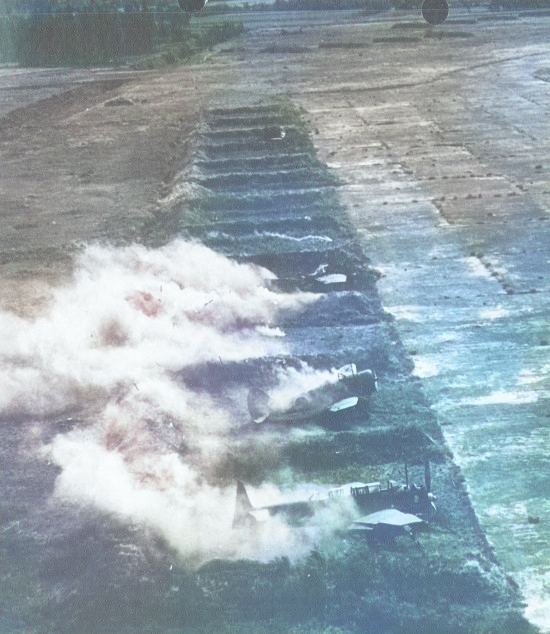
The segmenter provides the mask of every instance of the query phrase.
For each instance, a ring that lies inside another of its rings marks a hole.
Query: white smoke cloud
[[[274,276],[260,267],[238,264],[198,244],[177,240],[155,251],[138,245],[121,248],[90,246],[77,258],[73,282],[57,290],[49,312],[32,322],[0,312],[0,365],[0,415],[6,418],[28,417],[38,420],[67,412],[84,411],[81,426],[57,435],[45,451],[60,469],[54,498],[89,505],[117,516],[123,521],[140,522],[153,528],[188,561],[201,561],[213,556],[242,556],[266,559],[281,555],[301,556],[312,548],[312,537],[277,520],[256,532],[254,538],[243,540],[231,530],[235,490],[212,486],[216,466],[227,456],[231,429],[248,420],[244,402],[241,422],[208,395],[190,390],[177,373],[186,367],[211,362],[242,361],[285,352],[283,332],[275,325],[280,312],[300,310],[318,296],[304,293],[282,294],[271,292],[266,281]],[[301,372],[290,371],[282,378],[282,391],[293,383],[299,391],[333,379],[333,372],[321,376],[305,366]]]
[[[17,415],[49,415],[68,407],[77,407],[83,398],[89,400],[96,393],[104,397],[117,389],[141,385],[155,377],[167,378],[167,374],[189,365],[215,360],[237,361],[280,352],[282,342],[275,336],[264,336],[263,328],[268,328],[280,311],[297,310],[316,297],[304,294],[286,295],[272,293],[266,286],[267,273],[257,267],[237,264],[201,245],[178,240],[161,249],[149,250],[139,245],[118,249],[95,246],[87,248],[77,261],[74,282],[70,285],[58,290],[50,312],[31,324],[10,314],[0,313],[0,328],[3,334],[0,344],[0,360],[5,370],[0,378],[0,414]]]
[[[359,510],[351,496],[338,497],[329,497],[329,487],[306,483],[301,483],[282,490],[272,484],[265,484],[260,487],[248,487],[247,492],[253,505],[257,509],[272,505],[281,505],[308,500],[313,503],[312,514],[300,527],[290,526],[285,522],[284,513],[272,515],[267,511],[254,511],[258,522],[245,531],[246,539],[242,540],[237,552],[240,557],[250,557],[252,552],[254,557],[267,561],[276,557],[286,556],[293,562],[308,555],[315,547],[327,552],[339,547],[340,542],[333,539],[336,531],[346,531],[359,516]]]
[[[130,458],[124,451],[108,449],[101,440],[80,432],[57,436],[51,446],[51,457],[62,469],[56,484],[56,495],[66,500],[92,505],[125,521],[143,523],[153,528],[184,558],[199,560],[215,553],[230,554],[229,539],[231,535],[232,500],[226,491],[206,485],[195,471],[174,453],[160,453],[134,449]]]
[[[49,455],[62,469],[56,484],[56,495],[65,500],[91,505],[124,521],[142,523],[154,529],[186,562],[198,565],[213,557],[234,558],[253,558],[265,562],[284,555],[295,561],[309,554],[315,546],[331,544],[335,530],[344,530],[357,516],[357,510],[350,499],[338,499],[333,505],[320,507],[307,527],[297,528],[289,525],[279,516],[271,517],[247,530],[232,530],[235,488],[220,488],[208,485],[194,469],[181,461],[176,453],[153,453],[133,444],[131,452],[115,451],[105,446],[104,439],[92,436],[86,431],[78,430],[64,435],[58,435],[49,448]],[[258,505],[324,497],[320,489],[311,485],[302,485],[287,493],[284,499],[273,485],[254,490],[254,502]]]
[[[310,391],[320,387],[336,383],[340,378],[337,369],[327,370],[316,370],[303,361],[298,368],[291,367],[287,368],[278,368],[277,385],[274,389],[270,390],[269,395],[273,403],[274,409],[281,410],[288,409],[294,402],[297,397]]]

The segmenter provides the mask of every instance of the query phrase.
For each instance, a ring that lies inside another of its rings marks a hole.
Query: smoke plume
[[[248,556],[263,559],[294,553],[297,557],[311,549],[311,539],[274,520],[248,540],[239,539],[231,530],[234,502],[234,486],[217,486],[211,478],[229,450],[231,430],[248,419],[244,403],[241,420],[207,394],[191,390],[180,376],[185,367],[214,362],[239,362],[285,353],[284,334],[276,325],[279,314],[299,310],[316,299],[316,295],[273,293],[267,282],[274,275],[258,266],[238,264],[199,244],[177,240],[155,251],[138,245],[121,248],[88,246],[77,259],[72,283],[57,290],[48,312],[31,323],[8,313],[0,313],[0,361],[4,370],[0,378],[0,417],[46,421],[79,411],[81,423],[66,433],[58,433],[42,451],[61,469],[55,487],[55,499],[91,506],[127,522],[145,523],[161,535],[184,559],[199,561],[214,556]],[[320,382],[333,380],[330,374],[321,377],[307,369],[281,377],[281,394],[293,387],[310,389]]]

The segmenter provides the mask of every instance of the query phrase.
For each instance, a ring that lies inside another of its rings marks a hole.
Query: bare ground
[[[281,25],[268,16],[251,25],[246,45],[229,50],[203,66],[159,72],[106,72],[85,82],[66,80],[71,90],[12,111],[0,119],[1,138],[0,207],[2,215],[0,242],[0,307],[33,316],[48,298],[52,281],[68,273],[73,252],[83,243],[100,240],[118,243],[147,239],[141,231],[171,205],[181,186],[203,110],[218,90],[233,91],[243,103],[267,93],[289,95],[310,113],[321,156],[351,185],[359,186],[367,168],[383,165],[373,178],[377,185],[398,169],[403,180],[414,180],[422,191],[420,198],[431,200],[449,224],[479,224],[478,207],[484,205],[483,224],[502,225],[502,212],[486,209],[488,196],[492,208],[513,195],[529,196],[547,208],[547,171],[538,159],[545,146],[544,107],[533,90],[531,130],[521,129],[521,112],[515,120],[498,120],[482,88],[498,78],[507,61],[518,75],[529,70],[535,83],[543,84],[545,26],[536,22],[460,24],[433,32],[419,24],[365,24],[354,13],[345,24],[310,24],[307,17]],[[363,205],[349,199],[351,213],[356,222],[362,223]],[[521,94],[511,94],[508,105],[513,112],[514,100],[530,100],[529,87]],[[385,199],[373,203],[390,203],[398,185],[392,186]],[[506,134],[512,135],[508,148],[499,141]],[[482,133],[486,139],[487,148],[479,142]],[[373,184],[372,171],[366,180]]]
[[[186,170],[203,109],[219,77],[219,71],[211,65],[207,71],[183,68],[172,72],[140,73],[117,72],[76,87],[28,106],[13,110],[1,119],[1,137],[2,167],[0,181],[0,207],[2,211],[2,230],[0,240],[0,307],[27,316],[34,316],[49,298],[53,285],[70,272],[73,254],[84,242],[103,241],[119,244],[142,239],[140,229],[172,203],[172,188],[180,173]]]

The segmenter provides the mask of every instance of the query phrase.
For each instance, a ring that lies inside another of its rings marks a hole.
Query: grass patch
[[[339,472],[344,469],[359,472],[370,469],[375,465],[394,463],[401,465],[406,461],[410,464],[421,464],[427,456],[433,461],[442,461],[445,454],[442,446],[433,444],[420,428],[414,425],[409,425],[391,429],[386,428],[366,429],[359,431],[344,431],[329,433],[297,442],[290,442],[282,453],[286,463],[297,473],[301,474],[306,481],[327,480],[335,483],[333,472]]]

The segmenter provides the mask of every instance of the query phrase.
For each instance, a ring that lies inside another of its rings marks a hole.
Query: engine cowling
[[[208,0],[178,0],[179,7],[186,12],[197,12],[203,9],[206,4]]]

